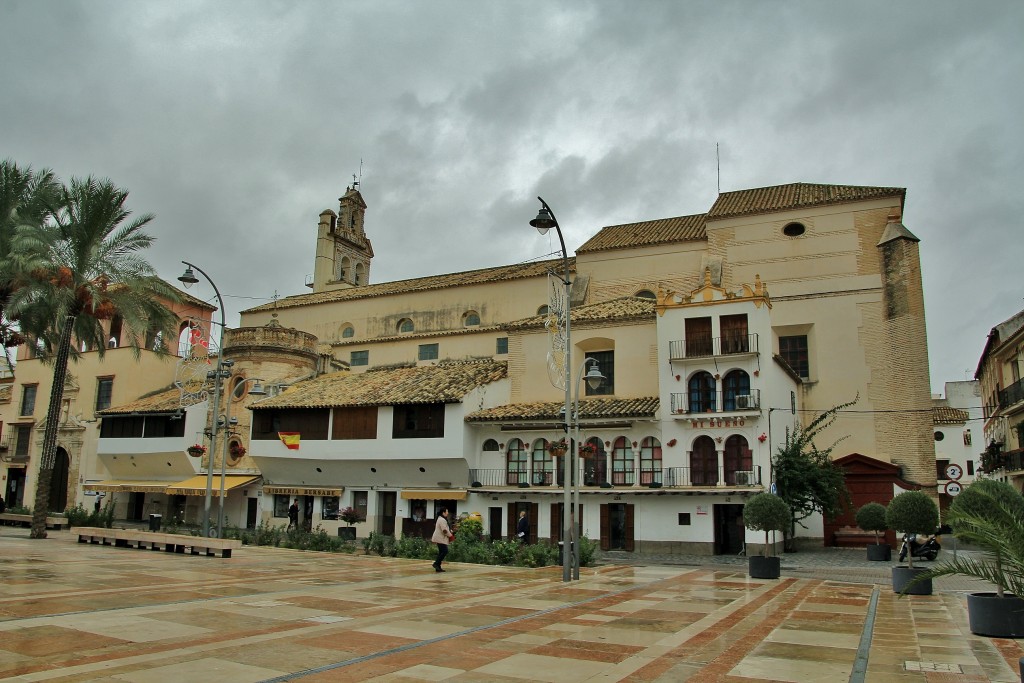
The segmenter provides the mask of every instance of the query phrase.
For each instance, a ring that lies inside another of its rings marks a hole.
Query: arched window
[[[598,437],[592,437],[583,443],[591,449],[588,456],[585,450],[580,452],[583,465],[583,482],[585,486],[598,486],[608,481],[607,476],[607,457],[603,442]]]
[[[549,306],[545,305],[541,305],[537,310],[537,315],[548,315],[549,311]]]
[[[662,448],[659,440],[653,437],[646,437],[641,441],[640,458],[640,484],[647,485],[654,483],[662,484]]]
[[[553,481],[554,464],[552,456],[547,450],[548,442],[544,439],[538,439],[533,443],[532,460],[532,483],[535,485],[551,485]]]
[[[750,377],[744,370],[734,370],[725,375],[723,382],[723,410],[730,411],[749,408],[749,404],[742,405],[737,402],[737,396],[750,396]]]
[[[612,485],[632,485],[635,483],[634,472],[634,456],[631,444],[626,437],[620,436],[614,442],[612,453]]]
[[[122,334],[123,320],[120,315],[115,315],[111,318],[108,348],[115,348],[119,347]]]
[[[346,325],[342,328],[341,335],[342,338],[350,338],[354,337],[354,327],[351,325]]]
[[[399,322],[397,326],[397,331],[400,333],[410,333],[414,331],[414,325],[412,320],[407,318],[402,318]]]
[[[339,267],[338,275],[337,279],[340,281],[345,281],[346,277],[351,271],[351,261],[347,256],[342,258]]]
[[[185,357],[189,357],[191,350],[191,327],[188,322],[183,322],[179,328],[178,343],[178,356]]]
[[[690,454],[690,464],[691,484],[695,486],[707,486],[718,485],[718,467],[715,443],[710,436],[700,436],[694,441],[692,450]]]
[[[644,289],[639,291],[635,293],[634,297],[644,298],[654,300],[656,300],[656,295],[649,290]]]
[[[476,326],[480,326],[480,318],[478,314],[474,311],[468,311],[464,316],[463,324],[467,327]]]
[[[522,440],[517,438],[511,440],[508,445],[506,450],[507,474],[506,478],[508,485],[517,485],[520,483],[528,483],[528,453]]]
[[[482,450],[486,452],[499,451],[499,446],[498,442],[494,439],[488,439],[483,443]]]
[[[699,413],[716,412],[716,382],[713,376],[707,371],[700,371],[690,378],[688,384],[688,400],[687,413]]]
[[[365,266],[361,263],[356,263],[354,269],[354,279],[353,281],[355,285],[360,285],[364,284],[365,270]]]
[[[729,485],[749,485],[754,483],[753,478],[752,452],[749,448],[747,440],[742,435],[733,435],[726,438],[723,459],[725,474],[725,482]]]

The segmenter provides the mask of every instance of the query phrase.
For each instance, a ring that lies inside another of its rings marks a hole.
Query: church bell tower
[[[313,281],[310,285],[315,293],[364,286],[369,283],[369,273],[373,252],[371,244],[364,231],[364,220],[366,205],[358,189],[359,182],[355,181],[339,199],[339,207],[337,213],[329,209],[320,212]]]

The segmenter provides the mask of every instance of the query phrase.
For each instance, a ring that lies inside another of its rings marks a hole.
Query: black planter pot
[[[356,540],[356,528],[349,526],[344,527],[338,527],[338,535],[340,539],[347,540]]]
[[[967,596],[969,624],[972,633],[983,636],[1005,638],[1024,638],[1024,599],[1008,594],[1002,598],[993,593],[972,593]]]
[[[867,560],[872,561],[891,561],[891,547],[887,544],[870,544],[866,546],[867,556]]]
[[[776,557],[766,557],[758,555],[748,556],[748,573],[751,578],[770,579],[778,579],[780,576],[780,558]]]
[[[910,595],[932,595],[932,583],[931,579],[924,580],[916,583],[908,589],[907,587],[917,574],[927,571],[927,568],[912,568],[904,566],[897,566],[892,568],[892,577],[893,589],[895,593],[899,593],[904,592]]]

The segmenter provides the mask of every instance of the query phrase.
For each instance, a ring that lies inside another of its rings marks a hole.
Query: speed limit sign
[[[945,471],[946,477],[951,480],[959,480],[963,474],[963,470],[961,466],[956,464],[950,464],[946,466]]]
[[[962,490],[962,486],[959,482],[955,481],[950,481],[945,484],[944,490],[946,494],[952,497],[957,496]]]

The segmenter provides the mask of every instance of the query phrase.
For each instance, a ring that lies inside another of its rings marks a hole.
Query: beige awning
[[[297,486],[265,486],[263,488],[263,493],[269,495],[317,496],[334,497],[340,496],[344,492],[344,487],[319,487]]]
[[[186,480],[170,485],[166,490],[169,495],[205,496],[207,484],[207,475],[199,475]],[[227,491],[247,485],[259,479],[259,475],[226,475],[223,488]],[[211,492],[213,497],[219,497],[221,488],[220,475],[214,475]]]
[[[467,491],[462,489],[406,489],[401,492],[401,499],[406,500],[466,500],[467,496]]]
[[[106,480],[97,482],[87,483],[83,486],[84,491],[105,492],[132,492],[163,493],[168,487],[174,483],[169,481],[147,481],[125,480]]]

